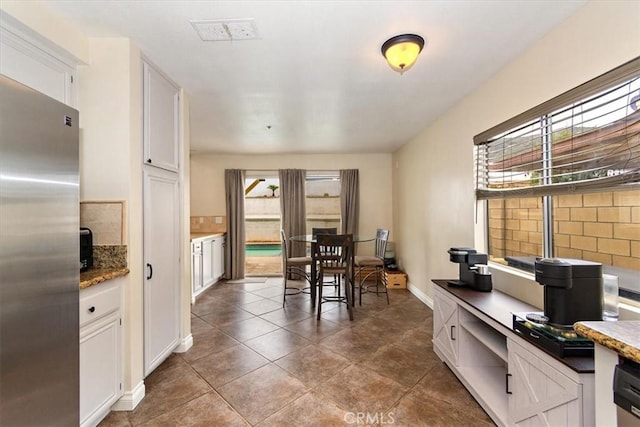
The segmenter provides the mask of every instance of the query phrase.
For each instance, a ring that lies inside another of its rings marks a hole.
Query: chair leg
[[[350,322],[354,320],[353,311],[353,305],[350,297],[352,296],[353,292],[353,291],[349,289],[349,285],[353,287],[353,279],[347,275],[346,274],[344,279],[345,287],[345,293],[346,303],[348,310]]]
[[[285,306],[287,290],[287,280],[288,272],[286,268],[285,269],[283,276],[284,285],[283,300],[283,309]]]
[[[323,287],[322,280],[323,282],[323,277],[320,273],[319,276],[317,292],[317,301],[318,305],[317,316],[317,320],[320,320],[322,303],[322,291]]]

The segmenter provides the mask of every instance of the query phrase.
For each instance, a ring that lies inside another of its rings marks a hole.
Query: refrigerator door
[[[5,77],[0,74],[0,426],[79,425],[79,331],[78,322],[79,276],[79,174],[78,111]]]

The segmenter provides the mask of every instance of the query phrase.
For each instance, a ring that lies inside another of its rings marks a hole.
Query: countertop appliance
[[[450,257],[450,261],[459,264],[459,280],[451,280],[447,283],[452,286],[467,286],[474,290],[483,291],[492,291],[491,275],[488,271],[487,262],[488,264],[488,254],[477,253],[474,248],[460,247],[453,247],[448,250]]]
[[[79,426],[79,271],[78,265],[79,243],[79,167],[78,111],[0,74],[0,260],[0,423],[4,426]]]
[[[83,272],[93,267],[93,245],[92,232],[89,228],[85,227],[81,227],[80,230],[80,271]]]
[[[640,426],[640,365],[630,360],[621,358],[621,363],[616,366],[614,373],[613,389],[614,393],[614,402],[617,406],[617,421],[618,427],[623,427]]]
[[[547,319],[542,312],[532,312],[530,313],[512,313],[513,329],[526,340],[540,347],[561,358],[568,357],[594,357],[594,342],[578,335],[573,329],[573,327],[555,326],[547,323]]]
[[[544,315],[552,326],[570,327],[577,321],[602,320],[603,289],[602,282],[602,264],[598,263],[574,259],[550,258],[540,258],[535,261],[535,280],[544,287]]]

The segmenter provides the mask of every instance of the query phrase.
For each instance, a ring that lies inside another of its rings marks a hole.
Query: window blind
[[[604,189],[632,183],[640,183],[640,57],[628,63],[476,136],[474,140],[476,164],[476,195],[478,199],[501,198],[561,194],[573,191],[586,191]]]

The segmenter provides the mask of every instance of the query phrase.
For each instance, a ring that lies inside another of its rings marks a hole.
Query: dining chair
[[[341,294],[341,286],[337,287],[337,295],[331,295],[323,296],[323,286],[318,286],[318,304],[317,319],[319,320],[321,315],[322,305],[328,302],[335,302],[344,303],[348,306],[349,319],[353,321],[353,302],[351,301],[354,276],[353,256],[354,250],[353,237],[351,234],[339,235],[319,234],[314,245],[314,257],[318,264],[318,270],[319,282],[326,275],[337,275],[343,278],[342,283],[344,283],[344,295]]]
[[[324,234],[337,235],[337,227],[312,227],[312,234],[313,238],[316,238],[318,234]],[[340,285],[340,277],[337,275],[333,277],[333,280],[321,282],[323,286],[333,286],[337,289]]]
[[[295,295],[305,291],[308,288],[301,288],[288,286],[289,277],[296,277],[305,279],[311,286],[311,280],[310,273],[307,272],[307,266],[311,266],[312,262],[312,258],[307,256],[303,257],[289,257],[288,242],[285,231],[281,229],[280,231],[282,244],[283,278],[284,285],[283,302],[283,307],[285,306],[286,296]]]
[[[376,296],[382,293],[386,293],[387,302],[389,305],[389,300],[388,291],[384,269],[384,258],[389,235],[389,230],[383,229],[378,229],[376,233],[375,244],[375,252],[373,256],[355,256],[354,263],[357,270],[357,275],[359,279],[359,304],[362,305],[362,293],[373,292],[369,289],[375,286]],[[366,281],[373,276],[375,281],[375,285],[366,285]]]

